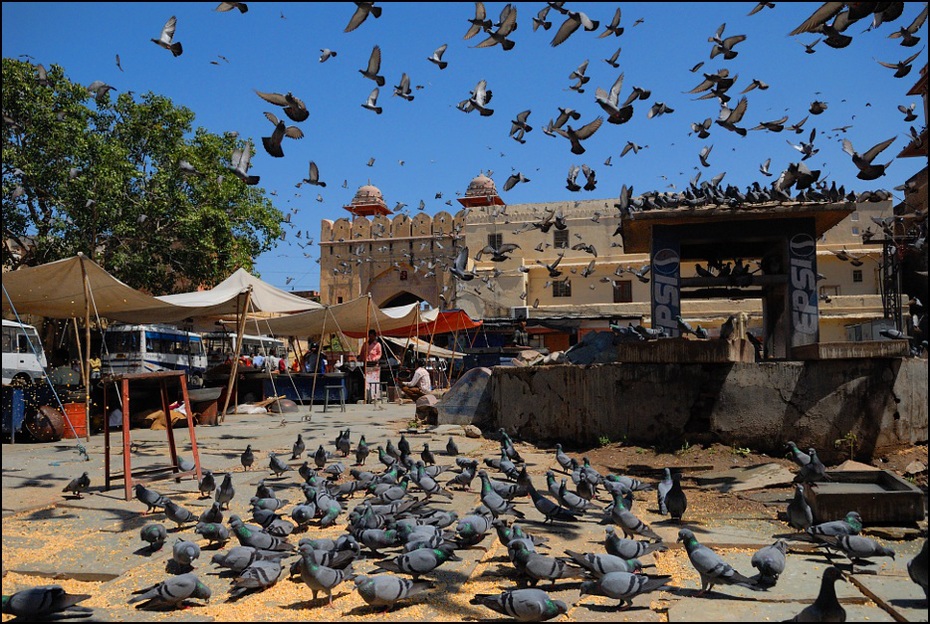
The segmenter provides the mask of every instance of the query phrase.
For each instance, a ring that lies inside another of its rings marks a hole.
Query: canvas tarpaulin
[[[328,306],[315,310],[260,320],[260,327],[277,336],[316,336],[331,332],[340,332],[350,337],[364,337],[369,329],[374,329],[382,333],[398,327],[406,327],[416,322],[418,312],[416,304],[387,308],[379,308],[373,305],[368,296],[363,296],[350,302]]]
[[[462,310],[451,310],[441,311],[434,309],[421,314],[417,321],[405,327],[397,327],[393,329],[382,331],[384,335],[397,337],[418,336],[430,336],[438,334],[453,333],[464,330],[473,329],[481,326],[483,322],[473,320]]]
[[[454,351],[434,345],[427,341],[415,337],[403,338],[397,338],[384,336],[383,339],[404,349],[412,348],[417,352],[426,355],[432,355],[440,358],[451,359],[449,358],[460,359],[465,357],[464,353]]]

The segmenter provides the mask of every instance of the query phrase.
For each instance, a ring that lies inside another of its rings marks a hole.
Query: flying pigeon
[[[489,30],[493,25],[493,21],[486,18],[486,11],[483,2],[477,1],[475,3],[475,17],[468,20],[470,24],[469,29],[463,37],[465,40],[472,38],[483,30]]]
[[[367,18],[370,13],[376,19],[380,17],[382,12],[381,7],[377,7],[374,2],[355,2],[357,7],[344,31],[345,33],[353,31],[361,25]]]
[[[302,122],[309,118],[309,112],[303,101],[289,92],[285,94],[273,93],[266,93],[255,90],[256,94],[268,103],[283,107],[284,112],[287,117],[296,122]],[[278,123],[274,121],[271,123]]]
[[[549,30],[552,25],[551,21],[546,20],[549,11],[552,7],[547,4],[547,5],[540,10],[532,19],[533,25],[533,31],[536,32],[541,27],[545,30]]]
[[[896,63],[888,63],[881,61],[877,61],[881,66],[891,69],[895,69],[894,77],[901,78],[909,74],[911,70],[913,61],[919,56],[923,54],[924,49],[921,50],[904,60]]]
[[[220,2],[218,6],[215,9],[216,11],[221,12],[227,12],[235,9],[243,14],[248,12],[248,7],[246,3],[242,2]]]
[[[446,50],[449,44],[443,44],[436,49],[430,57],[426,59],[438,66],[440,70],[444,69],[448,66],[448,62],[443,61],[442,57]]]
[[[329,49],[320,49],[321,54],[319,60],[320,64],[326,61],[330,58],[334,58],[337,57],[337,52]]]
[[[2,613],[16,617],[15,621],[51,621],[59,619],[74,619],[91,617],[93,613],[92,609],[77,605],[92,596],[88,594],[70,594],[59,585],[47,585],[21,590],[10,595],[4,594],[2,598]]]
[[[517,7],[511,4],[508,4],[502,9],[496,30],[492,31],[490,27],[484,29],[488,37],[473,47],[480,48],[488,48],[498,44],[502,46],[505,51],[511,50],[515,45],[514,41],[507,38],[517,27]]]
[[[251,143],[246,148],[236,148],[233,152],[231,160],[231,166],[225,168],[248,185],[257,185],[261,176],[249,175],[247,172],[250,166],[251,150]],[[245,451],[243,454],[243,462],[247,459]],[[250,446],[247,453],[251,453]],[[243,463],[244,467],[248,468],[245,463]]]
[[[893,137],[875,145],[863,154],[856,152],[851,142],[847,139],[843,139],[842,143],[843,147],[843,151],[850,155],[854,164],[860,170],[856,177],[863,180],[874,180],[884,175],[886,169],[891,163],[891,161],[883,165],[873,165],[872,162],[876,156],[887,148],[895,141],[897,137]]]
[[[567,17],[554,36],[550,43],[554,47],[555,47],[566,41],[579,27],[583,27],[587,31],[592,31],[597,29],[599,25],[599,21],[590,19],[585,13],[566,10]]]
[[[167,50],[171,51],[174,57],[180,56],[183,52],[182,46],[180,42],[173,42],[173,38],[175,33],[177,20],[175,16],[171,16],[165,24],[158,39],[151,38],[151,41]]]
[[[923,25],[927,18],[928,12],[928,5],[924,5],[923,9],[908,27],[902,27],[896,32],[889,34],[889,38],[901,39],[901,46],[908,47],[913,47],[919,42],[920,37],[913,36]]]
[[[621,10],[618,6],[615,11],[614,15],[610,23],[605,26],[605,31],[598,35],[598,38],[604,38],[613,35],[618,37],[622,35],[625,29],[619,26],[621,19]]]
[[[363,76],[372,80],[380,87],[385,85],[385,78],[379,74],[381,63],[381,51],[380,46],[376,45],[373,48],[369,58],[367,68],[358,70]]]
[[[377,100],[379,96],[379,88],[375,87],[369,95],[366,101],[361,104],[362,107],[372,111],[379,115],[383,112],[383,108],[377,105]]]
[[[285,136],[294,139],[302,139],[304,135],[302,131],[296,126],[287,126],[283,120],[279,120],[276,116],[269,112],[265,112],[264,115],[275,127],[275,129],[270,137],[262,137],[263,146],[271,156],[279,158],[285,156],[281,147],[282,140]]]
[[[553,128],[554,132],[568,139],[571,143],[571,152],[579,155],[584,153],[585,151],[580,142],[589,138],[600,128],[604,121],[604,117],[598,117],[576,130],[570,125],[566,125],[564,129],[559,127]]]

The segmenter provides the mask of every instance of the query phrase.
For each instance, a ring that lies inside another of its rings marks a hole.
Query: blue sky
[[[862,182],[840,142],[847,137],[859,153],[888,138],[899,137],[875,162],[891,161],[908,142],[909,126],[924,127],[921,99],[907,95],[926,61],[927,24],[920,27],[918,45],[909,49],[887,35],[911,23],[926,3],[907,3],[902,17],[868,31],[870,17],[853,24],[846,33],[854,37],[847,49],[832,49],[820,42],[809,55],[804,48],[820,35],[787,35],[822,3],[781,3],[748,16],[755,3],[564,3],[601,23],[595,31],[578,30],[556,48],[549,44],[566,16],[550,10],[551,29],[533,31],[532,19],[546,4],[518,2],[514,49],[474,48],[486,35],[464,40],[475,3],[376,3],[384,9],[380,18],[370,17],[352,32],[343,32],[355,10],[354,3],[248,3],[248,13],[215,11],[218,3],[2,3],[2,56],[30,55],[34,63],[61,65],[70,80],[86,84],[101,79],[121,91],[154,92],[196,112],[195,124],[216,133],[237,131],[257,147],[251,170],[281,212],[293,212],[287,238],[257,260],[256,274],[287,291],[319,288],[318,247],[303,249],[296,243],[319,236],[321,219],[339,219],[359,186],[370,183],[381,189],[389,208],[401,201],[412,216],[423,199],[427,214],[461,208],[456,199],[476,174],[490,171],[505,202],[513,204],[617,197],[624,183],[636,192],[684,189],[699,170],[704,181],[725,172],[724,182],[744,188],[753,182],[772,183],[757,170],[768,157],[775,175],[802,155],[787,142],[798,145],[815,129],[817,153],[804,163],[850,190],[893,189],[925,165],[918,159],[895,159],[885,177]],[[802,120],[813,100],[827,102],[828,110],[807,120],[803,133],[751,131],[743,138],[714,124],[706,140],[690,134],[692,123],[719,116],[717,99],[701,100],[687,92],[722,67],[738,79],[729,92],[733,106],[754,78],[770,86],[745,93],[749,107],[740,125],[747,128],[788,115],[788,125]],[[605,124],[584,143],[585,154],[574,155],[566,138],[546,136],[541,129],[564,106],[582,113],[576,127],[605,114],[593,99],[596,86],[608,90],[623,72],[622,101],[635,85],[652,91],[648,99],[636,102],[632,119],[623,125]],[[271,158],[260,144],[273,128],[262,112],[283,118],[282,109],[260,100],[254,90],[294,94],[306,103],[311,117],[298,125],[306,135],[300,140],[284,139],[284,158]],[[380,116],[362,107],[376,83],[361,75],[375,44],[382,49]],[[490,118],[456,109],[482,79],[493,92]],[[724,37],[745,34],[734,59],[710,58],[710,37],[725,23]],[[573,193],[566,188],[566,174],[572,165],[587,164],[597,172],[597,188]],[[171,15],[178,17],[175,38],[185,50],[178,58],[151,42]],[[876,61],[896,63],[923,49],[908,75],[900,79]],[[511,119],[530,109],[525,145],[509,137]],[[307,176],[309,160],[317,164],[327,188],[294,185]],[[403,72],[410,76],[414,101],[391,95]],[[570,89],[570,74],[588,60],[583,94]],[[599,38],[619,6],[623,35]],[[441,44],[447,44],[445,71],[426,60]],[[502,189],[508,176],[518,171],[531,180],[505,193]],[[662,101],[675,112],[647,119],[650,106]],[[918,119],[908,123],[896,106],[916,104]],[[488,2],[487,15],[496,22],[506,3]],[[619,157],[628,140],[648,148]],[[702,167],[697,154],[710,145],[709,167]],[[320,64],[322,48],[334,49],[336,56]],[[604,62],[620,47],[617,69]]]

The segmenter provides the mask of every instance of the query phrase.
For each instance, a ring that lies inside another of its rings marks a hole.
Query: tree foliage
[[[248,145],[236,136],[212,134],[200,127],[193,131],[194,113],[187,108],[174,106],[169,99],[149,92],[136,99],[132,94],[105,90],[99,95],[67,79],[61,66],[53,65],[47,70],[47,83],[40,81],[36,65],[4,57],[2,61],[3,99],[2,206],[5,267],[34,266],[83,253],[127,284],[156,295],[193,290],[197,285],[213,286],[239,267],[252,270],[254,258],[272,247],[282,235],[282,213],[274,207],[261,187],[249,186],[227,170],[234,149]],[[185,173],[181,161],[191,164],[198,173]]]

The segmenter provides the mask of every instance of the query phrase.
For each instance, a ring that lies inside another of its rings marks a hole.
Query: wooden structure
[[[185,371],[163,371],[161,372],[120,374],[106,377],[103,381],[104,393],[103,399],[105,448],[105,490],[109,490],[113,480],[124,479],[125,500],[130,501],[133,495],[134,477],[164,471],[159,469],[138,472],[134,476],[131,469],[130,430],[130,382],[146,380],[158,382],[166,423],[166,432],[174,477],[179,481],[181,476],[196,474],[198,481],[202,478],[201,468],[194,427],[193,416],[187,386]],[[178,464],[178,458],[170,414],[170,403],[168,392],[168,382],[174,379],[179,381],[185,408],[195,467],[193,471],[182,471]],[[112,382],[121,384],[122,410],[122,438],[123,472],[115,475],[111,474],[111,456],[110,429],[107,406],[107,385]]]

